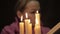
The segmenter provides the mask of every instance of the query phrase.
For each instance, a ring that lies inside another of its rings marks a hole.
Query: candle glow
[[[36,20],[36,24],[39,24],[38,21],[39,20]]]

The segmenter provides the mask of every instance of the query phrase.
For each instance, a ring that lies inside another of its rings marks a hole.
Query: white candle
[[[35,29],[34,27],[35,34],[41,34],[41,29],[39,25],[37,24],[35,24]]]
[[[24,34],[24,22],[22,22],[23,18],[23,16],[21,16],[21,22],[19,24],[20,31],[19,29],[20,33],[20,34]]]
[[[30,19],[28,19],[28,14],[26,12],[26,19],[24,20],[25,22],[25,33],[28,34],[32,34],[32,24],[30,24]]]
[[[28,34],[28,28],[30,21],[30,19],[25,19],[25,34]]]
[[[32,24],[31,22],[28,26],[28,34],[32,34]]]
[[[35,14],[35,29],[34,27],[35,34],[41,34],[41,30],[40,21],[40,13],[39,15],[38,10]]]
[[[35,16],[35,23],[40,25],[40,13],[39,15],[38,11],[36,11]]]

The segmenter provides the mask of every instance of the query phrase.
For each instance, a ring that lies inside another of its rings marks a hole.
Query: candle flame
[[[38,10],[35,12],[38,13]]]
[[[23,21],[23,16],[21,16],[21,21]]]
[[[28,14],[26,12],[25,16],[26,14],[26,18],[28,18]]]

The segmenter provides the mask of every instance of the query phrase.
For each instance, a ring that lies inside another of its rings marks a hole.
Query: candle
[[[28,34],[32,34],[32,24],[30,24],[30,19],[28,19],[28,14],[26,12],[25,16],[26,14],[26,19],[24,20],[25,22],[25,33]]]
[[[32,24],[31,22],[28,26],[28,34],[32,34]]]
[[[24,20],[25,22],[26,23],[30,23],[30,19],[28,19],[28,14],[26,12],[25,16],[26,14],[26,19]],[[25,24],[25,25],[26,25],[26,24]]]
[[[40,25],[40,13],[39,15],[38,11],[36,11],[35,16],[35,23]]]
[[[41,30],[40,23],[40,13],[39,15],[38,11],[36,11],[35,16],[35,29],[34,27],[35,34],[41,34]]]
[[[34,27],[35,34],[41,34],[41,30],[39,25],[37,24],[35,24],[35,29]]]
[[[19,25],[20,31],[19,29],[20,33],[20,34],[24,34],[24,27],[23,16],[21,16],[21,23],[20,21]]]

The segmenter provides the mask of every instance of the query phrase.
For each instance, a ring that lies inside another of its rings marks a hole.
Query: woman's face
[[[34,2],[31,2],[27,4],[23,13],[24,17],[24,20],[26,18],[25,15],[26,11],[28,13],[28,17],[33,25],[34,27],[35,21],[35,13],[37,9],[38,11],[39,7],[40,6],[36,6],[38,5]]]

